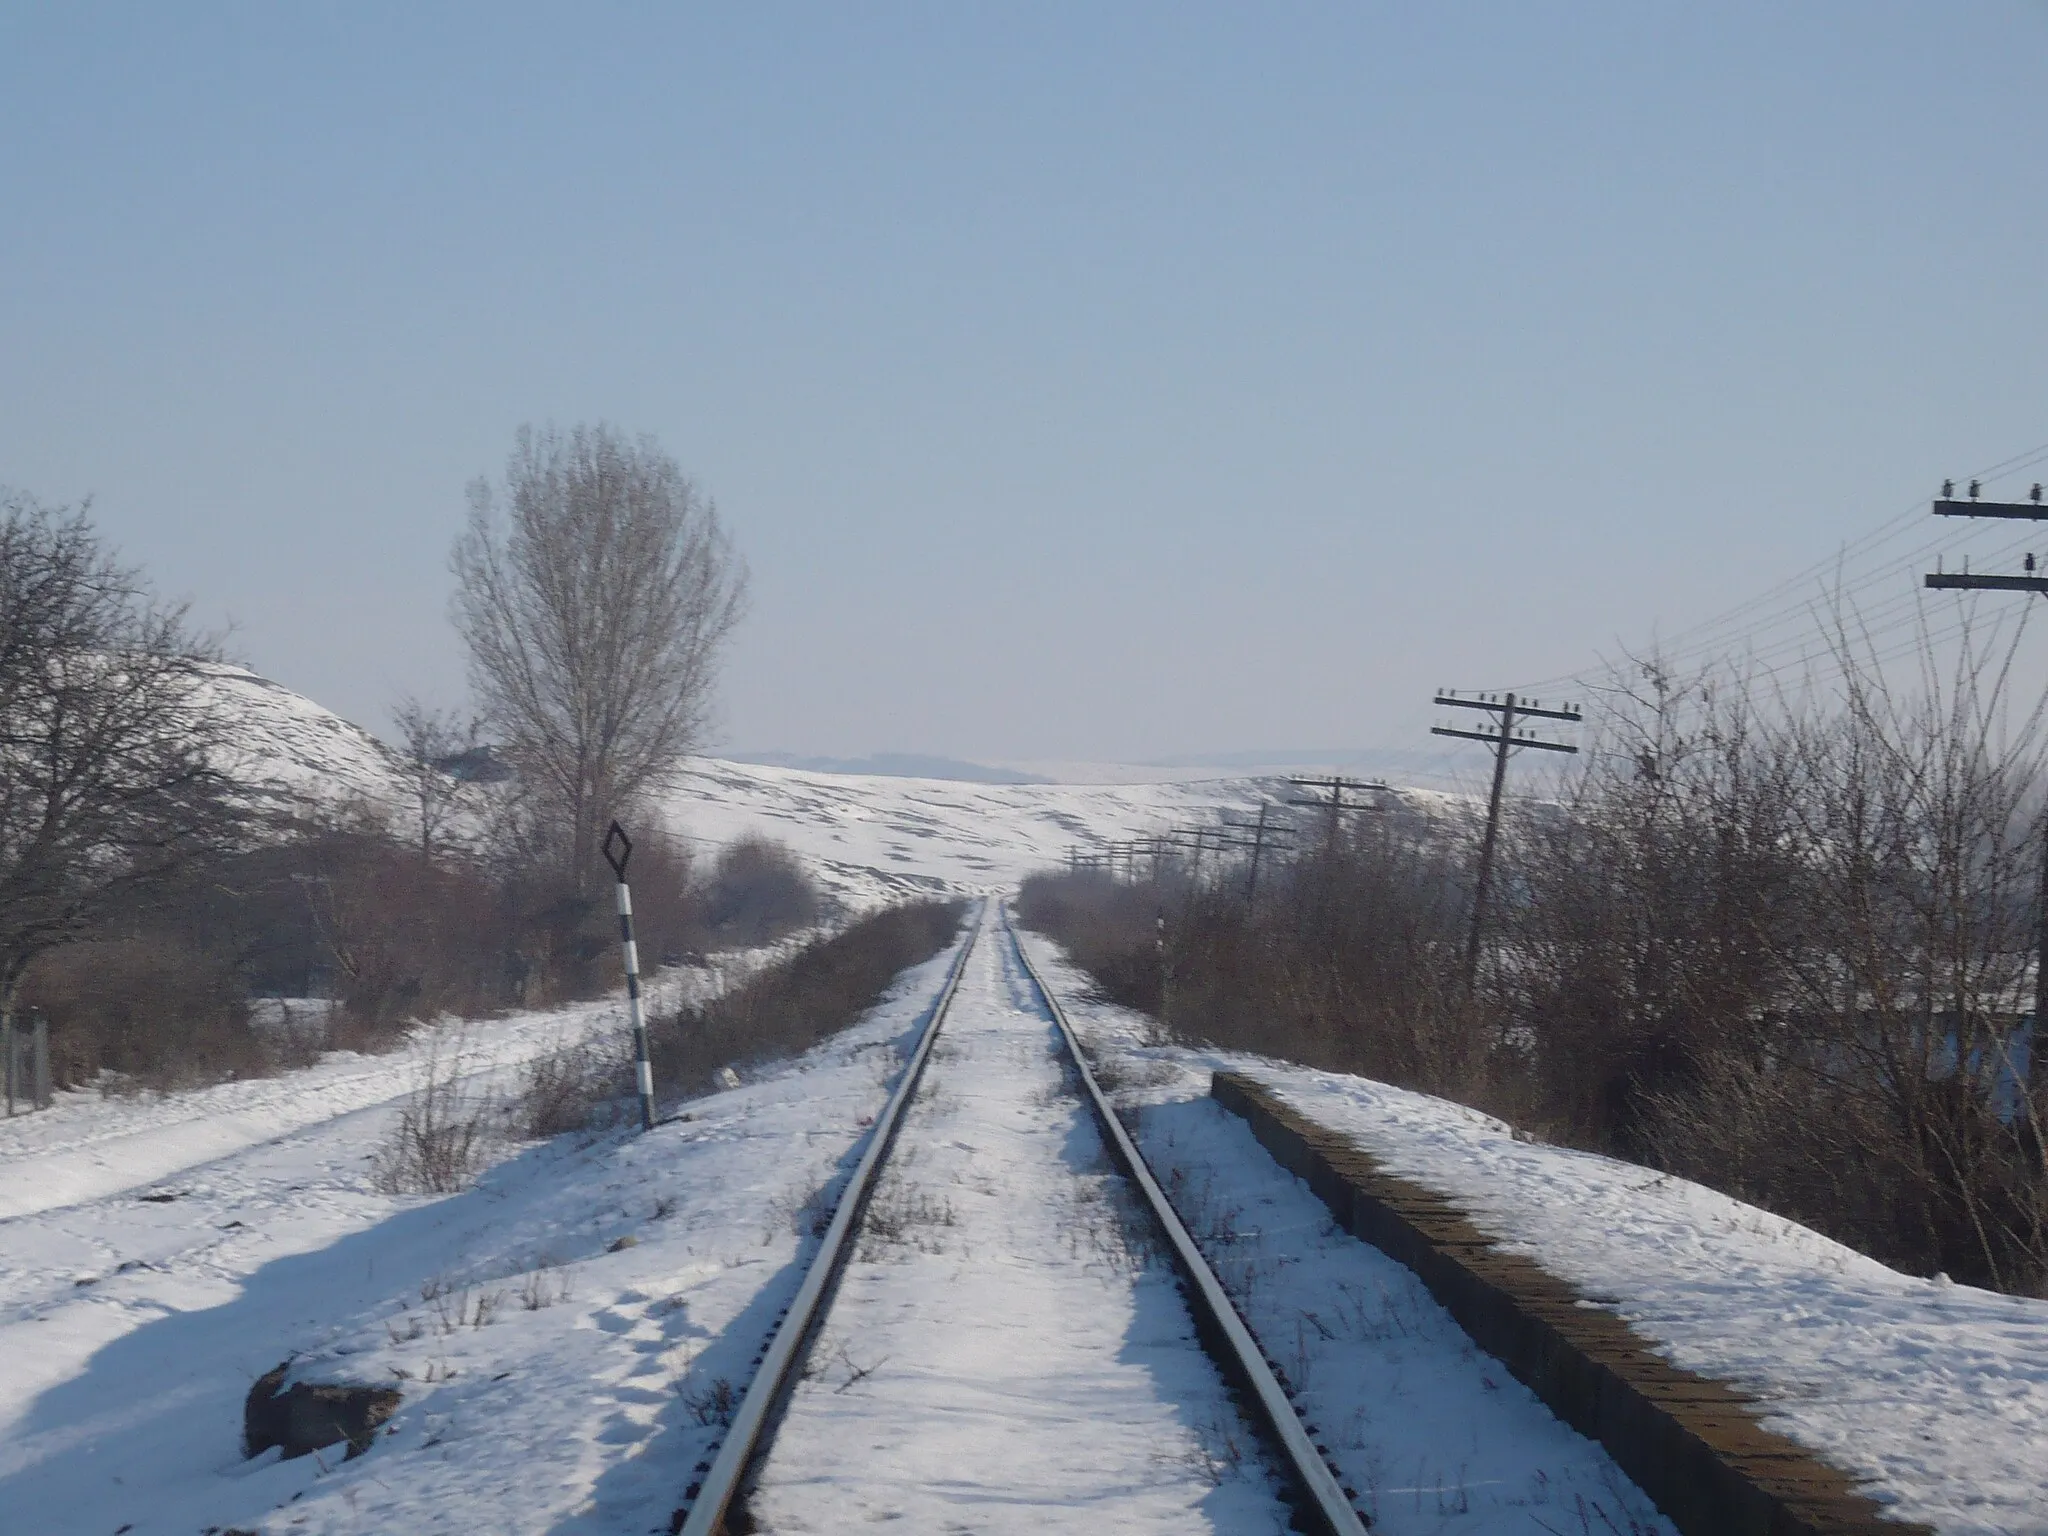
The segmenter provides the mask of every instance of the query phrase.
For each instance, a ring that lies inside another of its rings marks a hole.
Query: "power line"
[[[1334,854],[1342,815],[1348,811],[1377,811],[1381,809],[1376,797],[1381,793],[1390,791],[1391,786],[1380,780],[1364,781],[1338,775],[1325,777],[1290,777],[1285,781],[1293,787],[1314,791],[1328,790],[1329,800],[1314,797],[1284,802],[1290,806],[1318,809],[1327,812],[1326,853]],[[1346,791],[1370,791],[1376,798],[1366,802],[1343,803]]]
[[[1752,639],[1792,624],[1810,624],[1817,597],[1853,606],[1856,595],[1922,564],[1953,540],[1952,534],[1915,542],[1913,549],[1889,556],[1869,570],[1856,569],[1918,524],[1924,504],[1918,501],[1873,529],[1746,600],[1656,640],[1650,649],[1677,665],[1727,649],[1732,638]],[[1978,471],[1972,478],[1986,482],[2016,474],[2048,460],[2048,442]],[[1518,685],[1514,691],[1523,695],[1570,685],[1583,686],[1605,669],[1603,664]],[[1834,574],[1833,593],[1807,590],[1831,570]],[[1771,642],[1778,649],[1796,645],[1799,637],[1786,635]],[[1887,600],[1887,612],[1897,613]]]

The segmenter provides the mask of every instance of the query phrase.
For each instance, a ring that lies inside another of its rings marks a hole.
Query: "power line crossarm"
[[[2039,501],[2019,502],[1989,502],[1969,500],[1937,499],[1933,504],[1933,511],[1936,516],[2033,520],[2048,520],[2048,506]]]
[[[2048,577],[1947,573],[1929,573],[1924,578],[1926,587],[1935,589],[2012,591],[2048,593]]]
[[[1497,745],[1503,739],[1500,731],[1487,732],[1467,731],[1454,728],[1437,726],[1430,729],[1432,734],[1463,738]],[[1579,749],[1574,745],[1551,742],[1532,737],[1510,737],[1507,743],[1510,748],[1525,747],[1576,754]]]

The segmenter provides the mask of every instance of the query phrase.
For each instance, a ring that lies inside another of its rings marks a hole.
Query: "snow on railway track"
[[[797,1304],[784,1318],[679,1529],[687,1536],[730,1530],[817,1531],[898,1519],[917,1529],[1032,1530],[1054,1515],[1127,1530],[1298,1529],[1351,1536],[1366,1529],[1217,1281],[1109,1109],[1065,1021],[1004,922],[993,934],[984,909],[832,1223]],[[845,1313],[825,1317],[844,1283]]]

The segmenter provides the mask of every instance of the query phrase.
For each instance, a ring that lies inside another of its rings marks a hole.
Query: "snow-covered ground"
[[[345,1076],[308,1073],[267,1085],[308,1101],[273,1124],[296,1126],[165,1176],[192,1142],[188,1118],[134,1126],[104,1155],[134,1173],[118,1190],[0,1219],[0,1529],[91,1533],[479,1531],[618,1536],[663,1529],[802,1269],[820,1209],[885,1095],[949,957],[908,972],[872,1017],[804,1058],[709,1100],[652,1134],[514,1147],[470,1192],[431,1200],[378,1193],[370,1163],[397,1110]],[[920,1529],[1061,1527],[1277,1531],[1283,1524],[1265,1475],[1160,1267],[1127,1216],[1014,960],[992,928],[969,971],[868,1237],[782,1441],[760,1506],[769,1529],[839,1529],[849,1506]],[[1335,1233],[1263,1151],[1181,1123],[1153,1148],[1249,1291],[1270,1350],[1317,1361],[1297,1369],[1319,1427],[1387,1530],[1540,1531],[1588,1512],[1661,1530],[1602,1457],[1477,1356],[1395,1266]],[[240,1458],[241,1402],[255,1377],[289,1357],[304,1378],[395,1384],[406,1396],[387,1433],[362,1457]],[[1231,1230],[1277,1245],[1263,1266],[1230,1242]],[[34,1185],[39,1153],[22,1145],[9,1172]],[[561,1014],[555,1039],[590,1021]]]
[[[2048,1525],[2048,1303],[1903,1275],[1795,1224],[1700,1186],[1600,1156],[1517,1141],[1505,1124],[1459,1105],[1365,1080],[1228,1053],[1145,1047],[1147,1020],[1085,997],[1085,982],[1044,938],[1024,937],[1069,1006],[1078,1030],[1100,1047],[1135,1060],[1148,1156],[1175,1156],[1192,1138],[1211,1167],[1242,1167],[1256,1147],[1247,1130],[1203,1097],[1211,1070],[1236,1069],[1262,1081],[1307,1115],[1353,1137],[1389,1170],[1457,1199],[1484,1230],[1612,1309],[1680,1366],[1739,1385],[1763,1404],[1767,1424],[1862,1480],[1862,1490],[1900,1518],[1923,1521],[1947,1536],[2038,1536]],[[1242,1261],[1280,1275],[1304,1247],[1304,1213],[1274,1226],[1262,1215]],[[1310,1326],[1312,1382],[1327,1381],[1320,1332]],[[1240,1197],[1208,1193],[1207,1201],[1242,1205]],[[1511,1387],[1494,1367],[1492,1387]]]
[[[0,1120],[0,1164],[9,1175],[0,1182],[0,1220],[126,1192],[358,1109],[386,1103],[407,1093],[427,1052],[439,1049],[462,1075],[521,1064],[618,1011],[608,1001],[558,1012],[526,1014],[442,1034],[422,1031],[408,1048],[381,1057],[331,1052],[315,1066],[278,1077],[233,1081],[187,1092],[106,1097],[93,1090],[59,1093],[51,1110]],[[0,1266],[16,1257],[9,1247],[0,1246]]]
[[[896,1069],[898,1045],[944,973],[939,957],[855,1031],[643,1138],[513,1148],[472,1192],[425,1202],[377,1193],[369,1162],[419,1072],[419,1056],[337,1057],[290,1077],[127,1101],[79,1094],[0,1129],[0,1532],[482,1530],[622,1533],[661,1528],[714,1431],[722,1383],[737,1384],[799,1269],[813,1195],[842,1165]],[[1526,1144],[1482,1114],[1382,1085],[1214,1053],[1141,1048],[1141,1021],[1077,999],[1076,1024],[1142,1061],[1125,1092],[1144,1104],[1143,1136],[1338,1460],[1388,1530],[1660,1529],[1596,1449],[1566,1432],[1447,1323],[1407,1273],[1345,1236],[1204,1092],[1212,1067],[1246,1069],[1404,1175],[1454,1196],[1492,1233],[1619,1313],[1681,1365],[1740,1384],[1765,1404],[1772,1426],[1863,1479],[1874,1498],[1951,1536],[2048,1531],[2048,1304],[1899,1275],[1796,1226],[1701,1188],[1597,1157]],[[951,1317],[968,1342],[938,1365],[890,1365],[838,1392],[830,1357],[805,1402],[815,1424],[866,1422],[852,1405],[916,1404],[975,1440],[1007,1388],[1021,1409],[1044,1363],[990,1342],[976,1296],[1002,1297],[1012,1319],[1078,1308],[1134,1352],[1087,1377],[1121,1405],[1096,1467],[1060,1463],[1080,1483],[1119,1462],[1136,1524],[1152,1524],[1216,1447],[1171,1401],[1204,1390],[1144,1360],[1174,1347],[1139,1273],[1102,1253],[1032,1275],[993,1258],[1046,1241],[1055,1173],[1078,1202],[1091,1184],[1078,1131],[1050,1162],[1044,1134],[1073,1109],[1048,1090],[1045,1033],[993,972],[959,1028],[974,1050],[937,1063],[896,1198],[951,1203],[933,1252],[884,1255],[863,1270],[878,1316],[909,1306]],[[670,805],[681,827],[715,843],[758,830],[790,841],[853,906],[909,892],[999,888],[1083,845],[1250,809],[1272,784],[1000,785],[843,776],[695,760]],[[405,1384],[391,1437],[356,1462],[239,1460],[240,1405],[249,1382],[290,1354],[312,1373]],[[309,702],[247,675],[222,680],[248,704],[245,742],[277,794],[396,792],[389,754]],[[462,1048],[479,1086],[613,1014],[606,1003],[471,1026]],[[1254,1485],[1225,1482],[1188,1518],[1239,1528],[1258,1519],[1209,1519]],[[1044,1426],[1053,1445],[1076,1400],[1054,1396]],[[847,1333],[844,1377],[866,1368],[870,1352]],[[1079,980],[1029,937],[1071,999]],[[882,1455],[873,1435],[838,1456]]]
[[[459,1077],[493,1081],[587,1032],[624,1029],[624,1001],[615,997],[485,1021],[449,1022],[417,1031],[403,1048],[382,1056],[330,1051],[315,1065],[275,1077],[244,1079],[176,1093],[103,1094],[95,1090],[59,1092],[51,1109],[0,1120],[0,1220],[121,1193],[358,1110],[392,1102],[410,1092],[428,1058]],[[647,982],[648,1008],[656,1013],[720,990],[781,954],[784,945],[717,955],[717,965],[663,970]],[[264,999],[259,1011],[274,1020],[283,1003]],[[301,1000],[299,1009],[325,1008],[326,1004]],[[10,1256],[0,1243],[0,1266]]]
[[[267,1086],[306,1099],[282,1117],[298,1126],[163,1178],[192,1143],[188,1120],[134,1133],[104,1151],[110,1168],[132,1165],[124,1190],[0,1220],[0,1531],[188,1536],[216,1527],[275,1532],[642,1532],[662,1529],[714,1432],[718,1382],[742,1381],[776,1310],[794,1287],[816,1194],[835,1178],[899,1067],[899,1049],[945,973],[945,955],[906,975],[871,1017],[797,1063],[693,1106],[690,1117],[646,1136],[515,1146],[470,1192],[432,1200],[379,1194],[369,1166],[398,1106],[348,1107],[349,1079],[304,1073]],[[289,1356],[309,1375],[400,1385],[406,1398],[386,1437],[364,1457],[240,1458],[242,1400],[256,1377]],[[10,1185],[35,1185],[40,1158],[24,1147],[7,1164]],[[557,1017],[558,1034],[586,1022],[574,1012]]]

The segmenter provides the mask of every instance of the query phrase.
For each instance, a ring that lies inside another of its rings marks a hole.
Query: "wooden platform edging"
[[[1854,1492],[1848,1476],[1760,1423],[1753,1402],[1728,1385],[1673,1366],[1612,1312],[1586,1304],[1576,1291],[1523,1256],[1502,1252],[1450,1199],[1388,1173],[1348,1139],[1294,1111],[1257,1082],[1238,1073],[1216,1073],[1211,1097],[1245,1121],[1276,1160],[1305,1181],[1345,1229],[1411,1269],[1477,1345],[1534,1391],[1563,1422],[1598,1442],[1686,1536],[1935,1536],[1930,1527],[1886,1519],[1874,1502]]]

